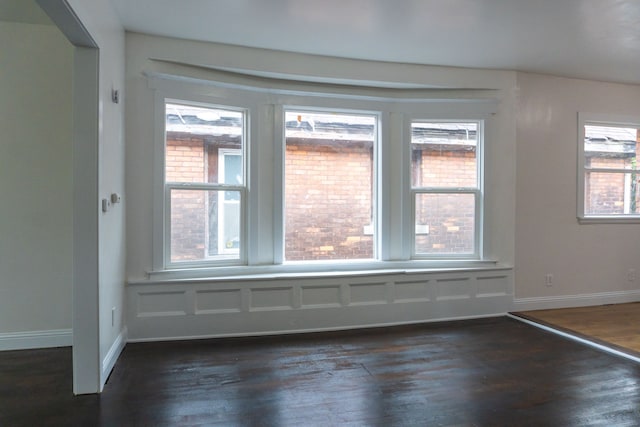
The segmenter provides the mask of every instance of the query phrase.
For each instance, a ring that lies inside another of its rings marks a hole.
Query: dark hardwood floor
[[[640,426],[640,365],[581,345],[506,317],[402,327],[290,336],[136,344],[127,345],[102,395],[72,397],[70,348],[0,352],[0,426],[189,426],[193,425],[248,426],[486,426],[498,425],[563,426]]]

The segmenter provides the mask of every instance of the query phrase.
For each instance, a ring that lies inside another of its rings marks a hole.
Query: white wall
[[[583,112],[640,117],[640,87],[522,73],[518,73],[517,153],[516,244],[515,293],[521,308],[539,308],[557,306],[582,305],[638,299],[638,283],[627,281],[627,269],[640,269],[640,227],[636,224],[599,224],[579,225],[576,218],[577,152],[577,113]],[[546,273],[553,274],[553,287],[544,286]]]
[[[0,22],[0,334],[29,332],[35,339],[34,333],[54,330],[65,331],[58,341],[49,344],[71,345],[72,239],[72,202],[71,81],[73,50],[71,45],[55,26]],[[47,345],[46,341],[33,340],[23,346]]]
[[[96,200],[96,212],[99,216],[99,293],[98,297],[99,313],[99,354],[102,365],[101,380],[102,385],[126,340],[126,328],[124,316],[124,284],[126,257],[125,238],[125,207],[127,199],[125,192],[124,147],[124,31],[115,12],[108,0],[69,0],[70,5],[99,47],[99,85],[98,89],[99,101],[99,198],[108,198],[111,193],[119,193],[122,197],[122,202],[111,207],[107,213],[100,212],[100,200]],[[118,105],[111,101],[111,89],[119,90],[121,99]],[[115,306],[114,321],[112,325],[112,310]]]

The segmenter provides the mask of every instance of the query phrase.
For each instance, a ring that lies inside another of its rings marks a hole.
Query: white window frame
[[[292,82],[291,89],[266,89],[262,86],[241,85],[215,81],[195,81],[179,77],[153,75],[148,77],[150,86],[155,92],[155,148],[154,153],[153,270],[149,272],[150,278],[161,279],[226,276],[231,275],[287,273],[316,273],[330,271],[366,271],[388,269],[460,268],[496,264],[491,260],[483,260],[483,170],[482,141],[478,142],[478,188],[472,191],[478,200],[476,204],[475,249],[473,254],[455,255],[451,254],[417,257],[414,253],[415,224],[410,174],[411,166],[410,145],[411,137],[410,124],[412,120],[470,122],[490,120],[497,110],[498,102],[493,98],[466,98],[455,91],[440,91],[435,98],[430,91],[385,90],[382,97],[375,89],[356,89],[326,85],[326,92],[318,92],[318,86]],[[296,261],[284,262],[284,171],[285,139],[284,110],[326,111],[377,115],[377,145],[374,150],[374,221],[373,225],[375,260]],[[245,149],[245,187],[242,202],[241,258],[235,262],[168,263],[170,236],[167,232],[165,218],[169,217],[166,208],[164,182],[164,100],[246,111]],[[481,133],[487,131],[484,121]]]
[[[465,259],[478,260],[482,258],[482,237],[483,211],[484,177],[484,120],[478,119],[435,120],[431,118],[412,117],[406,122],[408,140],[405,145],[410,157],[412,139],[411,126],[413,122],[428,123],[477,123],[476,150],[476,187],[439,187],[433,186],[413,187],[410,175],[408,179],[411,195],[412,235],[412,242],[411,247],[413,259]],[[428,234],[428,225],[426,233],[419,229],[416,223],[415,213],[416,209],[415,202],[417,194],[470,194],[474,196],[474,244],[472,253],[441,253],[425,254],[416,252],[416,235],[423,234]],[[411,164],[409,164],[409,174],[411,171]]]
[[[158,93],[156,97],[156,138],[161,138],[155,146],[162,149],[157,149],[154,158],[154,179],[156,183],[154,210],[161,209],[164,214],[158,219],[159,215],[154,216],[154,270],[185,269],[218,266],[243,265],[246,261],[246,239],[248,171],[247,147],[248,135],[248,128],[250,121],[248,109],[234,105],[228,105],[222,100],[190,96],[172,96],[167,93]],[[242,156],[243,185],[233,185],[222,183],[189,183],[167,182],[165,176],[166,134],[166,105],[170,103],[200,107],[220,109],[241,112],[244,118],[243,129],[244,133],[243,137],[242,149],[233,151],[240,151]],[[171,258],[171,190],[177,189],[199,191],[238,191],[240,195],[240,251],[229,253],[230,257],[207,257],[208,237],[208,231],[205,235],[205,253],[202,260],[173,262]],[[158,182],[162,183],[162,196],[158,198],[159,190]],[[162,227],[162,237],[158,236],[158,229]]]
[[[585,125],[603,126],[612,127],[627,127],[640,128],[640,117],[625,116],[579,112],[578,115],[578,132],[577,151],[578,155],[577,164],[577,216],[578,222],[583,224],[596,223],[640,223],[640,213],[636,214],[632,214],[626,213],[613,215],[591,214],[585,213],[585,180],[587,171],[592,172],[621,173],[626,174],[630,173],[630,169],[608,168],[588,168],[586,164],[585,147],[584,143],[585,139]],[[627,193],[629,189],[625,188],[625,194],[625,198],[628,197]],[[627,186],[628,179],[625,179],[625,187]]]

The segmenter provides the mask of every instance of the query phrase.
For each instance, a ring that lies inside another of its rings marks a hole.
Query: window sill
[[[600,216],[578,217],[578,223],[581,224],[640,224],[640,216],[621,215],[619,216]]]
[[[509,266],[501,265],[496,261],[488,260],[450,260],[448,261],[399,261],[348,263],[307,263],[265,266],[240,266],[211,268],[181,269],[154,271],[148,273],[148,278],[141,280],[130,280],[128,284],[133,285],[164,283],[182,283],[230,281],[258,279],[266,279],[271,280],[297,277],[301,278],[326,277],[332,278],[362,276],[398,274],[416,274],[461,271],[503,270],[513,268]]]

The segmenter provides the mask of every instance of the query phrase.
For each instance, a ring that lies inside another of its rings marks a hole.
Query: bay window
[[[434,261],[482,261],[483,190],[482,161],[485,121],[496,108],[492,99],[431,99],[371,96],[341,88],[332,94],[278,91],[188,82],[156,82],[157,118],[159,122],[154,195],[154,271],[159,272],[183,271],[187,277],[198,269],[212,275],[392,268],[402,263],[402,268],[426,268]]]

